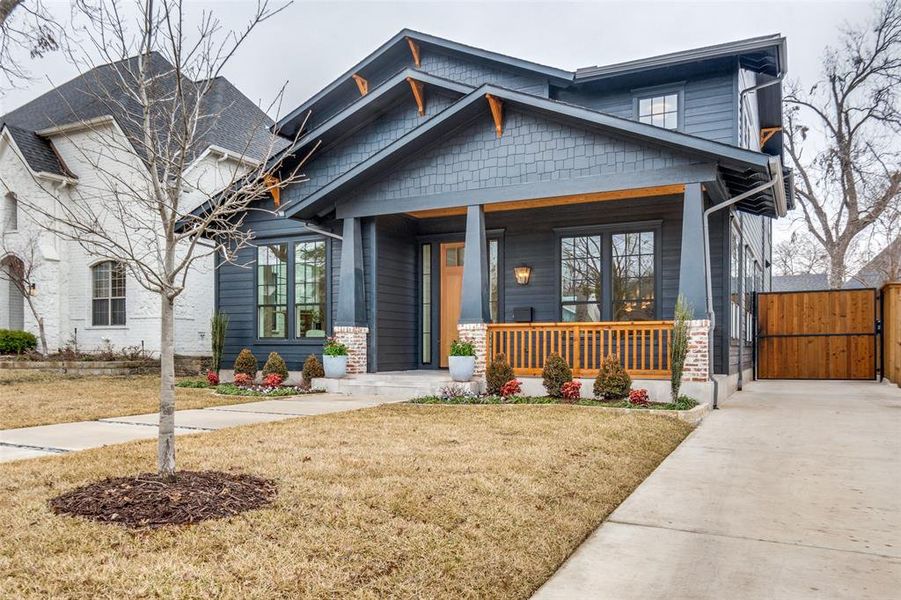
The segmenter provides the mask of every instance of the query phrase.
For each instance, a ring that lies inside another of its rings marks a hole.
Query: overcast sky
[[[788,76],[808,83],[817,77],[823,48],[836,40],[838,26],[864,18],[871,12],[868,2],[744,2],[724,0],[717,2],[618,2],[597,0],[582,2],[437,2],[330,2],[297,1],[273,19],[260,26],[226,69],[224,74],[247,96],[268,107],[281,85],[287,83],[281,114],[285,114],[352,66],[404,27],[544,64],[567,69],[612,63],[766,34],[780,33],[788,37]],[[78,74],[59,53],[39,60],[25,62],[37,80],[23,89],[9,91],[0,100],[0,115]],[[204,9],[215,11],[226,27],[238,27],[256,4],[242,0],[200,2],[186,1],[197,15]],[[69,3],[49,1],[51,8],[65,18]],[[779,228],[784,233],[788,225],[784,219]]]

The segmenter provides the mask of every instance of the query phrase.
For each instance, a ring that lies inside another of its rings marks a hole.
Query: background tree
[[[829,258],[829,282],[832,287],[841,287],[847,275],[847,258],[855,238],[876,222],[888,208],[897,202],[901,185],[901,162],[899,158],[899,134],[901,130],[901,104],[898,97],[901,86],[901,11],[898,0],[884,0],[876,9],[874,18],[865,26],[843,28],[839,46],[825,50],[822,78],[806,91],[797,84],[791,86],[786,97],[785,134],[786,149],[796,171],[796,191],[805,224],[811,235],[825,250]]]
[[[0,257],[4,264],[0,264],[0,278],[8,281],[24,299],[37,325],[38,329],[41,354],[47,356],[48,350],[43,317],[35,303],[35,276],[41,262],[41,254],[38,246],[39,238],[36,234],[23,239],[17,236],[15,243],[5,233],[0,239]]]
[[[24,200],[25,207],[44,228],[85,248],[90,254],[121,262],[139,284],[160,298],[160,412],[157,462],[160,475],[169,481],[175,478],[174,309],[193,264],[215,254],[230,262],[254,235],[242,225],[247,209],[272,210],[271,189],[302,180],[299,170],[305,160],[295,158],[292,169],[280,168],[274,157],[283,141],[269,133],[265,117],[245,124],[246,143],[215,202],[194,213],[197,196],[209,193],[187,174],[193,161],[210,145],[208,133],[216,127],[223,110],[215,97],[215,80],[253,30],[280,11],[261,0],[241,31],[225,31],[216,17],[206,10],[198,23],[178,0],[148,0],[136,3],[141,15],[134,19],[118,2],[104,3],[97,12],[81,14],[88,21],[84,34],[94,61],[81,57],[82,64],[105,63],[101,76],[89,77],[84,93],[107,108],[115,123],[84,120],[77,124],[93,138],[91,144],[79,144],[80,160],[89,164],[95,177],[74,187],[68,195],[38,182],[56,201],[50,208]]]
[[[773,253],[774,269],[778,275],[797,275],[813,273],[826,273],[829,268],[829,259],[823,248],[810,234],[803,231],[793,231],[789,239],[775,245]]]
[[[20,62],[19,49],[26,49],[31,58],[41,58],[44,54],[60,49],[60,41],[64,36],[64,30],[51,15],[40,0],[0,0],[0,90],[14,86],[28,78],[28,72]],[[86,0],[78,0],[78,5],[87,10]]]

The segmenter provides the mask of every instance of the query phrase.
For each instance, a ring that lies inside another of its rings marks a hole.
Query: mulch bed
[[[174,483],[165,482],[156,473],[146,473],[128,477],[110,478],[75,489],[50,500],[49,504],[54,513],[80,516],[97,521],[119,524],[131,528],[150,528],[172,525],[192,524],[201,521],[231,516],[270,504],[278,492],[274,481],[243,474],[232,474],[214,471],[179,471]]]

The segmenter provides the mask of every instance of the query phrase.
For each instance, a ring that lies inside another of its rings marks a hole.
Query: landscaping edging
[[[160,362],[154,359],[136,360],[93,361],[89,360],[61,360],[39,361],[4,358],[0,360],[0,370],[13,370],[17,372],[62,374],[72,376],[126,376],[144,374],[159,374]],[[176,356],[175,361],[176,376],[194,375],[200,373],[209,362],[209,357]]]

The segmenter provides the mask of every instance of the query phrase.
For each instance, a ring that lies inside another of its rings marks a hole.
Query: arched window
[[[115,261],[105,261],[92,266],[92,326],[121,326],[126,324],[125,269],[123,264]]]
[[[3,204],[4,228],[5,231],[13,231],[18,229],[18,202],[16,196],[13,192],[10,192],[5,195]]]

